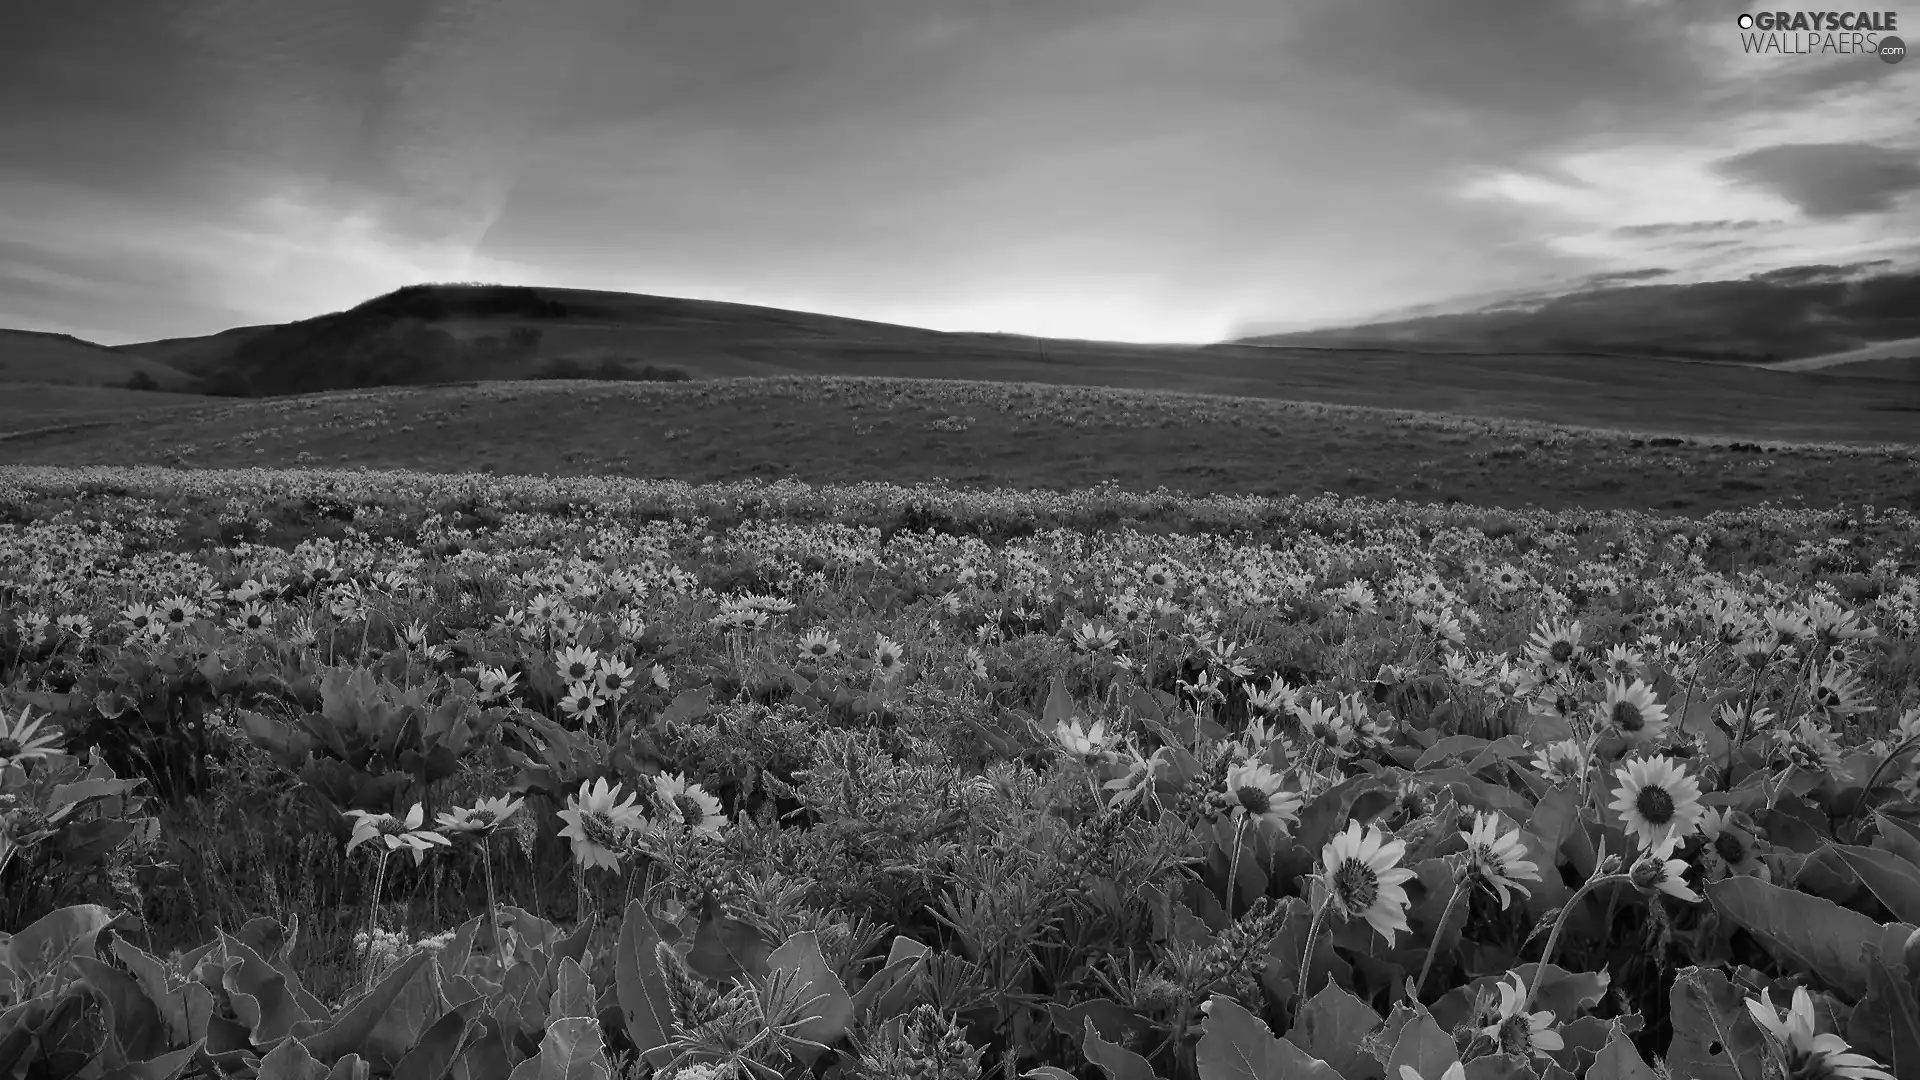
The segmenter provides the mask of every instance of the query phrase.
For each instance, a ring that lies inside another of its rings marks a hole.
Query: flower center
[[[496,815],[491,809],[477,808],[470,813],[471,820],[482,827],[492,826],[496,820]]]
[[[608,816],[604,812],[592,811],[580,814],[581,832],[590,844],[603,848],[612,849],[617,841],[617,832]]]
[[[1571,642],[1564,640],[1556,640],[1550,645],[1549,654],[1556,663],[1566,663],[1571,659],[1574,653],[1574,647]]]
[[[1736,865],[1744,861],[1746,854],[1744,844],[1735,836],[1728,832],[1723,831],[1713,840],[1713,847],[1716,853],[1730,865]]]
[[[1615,703],[1612,710],[1612,721],[1615,726],[1627,732],[1639,732],[1645,728],[1645,719],[1639,707],[1632,702],[1623,700]]]
[[[1660,786],[1648,786],[1641,789],[1635,800],[1635,807],[1647,821],[1657,826],[1666,825],[1674,820],[1675,804],[1670,793]]]
[[[676,808],[689,827],[698,826],[704,819],[705,813],[699,802],[690,795],[683,793],[675,796],[673,801]]]
[[[1336,899],[1351,912],[1360,912],[1371,908],[1379,897],[1379,879],[1374,870],[1357,859],[1349,858],[1342,863],[1333,876],[1333,886]]]
[[[404,835],[409,831],[404,822],[389,815],[383,817],[378,824],[378,834],[385,836],[397,836]]]
[[[11,737],[0,737],[0,759],[10,759],[20,754],[24,750],[23,742]]]
[[[1841,700],[1839,694],[1829,687],[1823,685],[1816,688],[1815,697],[1822,708],[1831,708],[1837,706]]]
[[[1235,796],[1249,815],[1257,816],[1267,813],[1271,806],[1271,798],[1264,789],[1249,784],[1236,789]]]
[[[1498,1036],[1502,1052],[1506,1054],[1526,1055],[1532,1050],[1532,1028],[1527,1016],[1518,1014],[1505,1020],[1500,1026]]]

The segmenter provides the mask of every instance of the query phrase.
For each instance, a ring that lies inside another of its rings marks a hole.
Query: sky
[[[1258,330],[1309,329],[1596,282],[1718,280],[1806,264],[1920,263],[1920,60],[1890,65],[1869,54],[1749,54],[1736,23],[1740,0],[281,0],[68,0],[10,11],[0,58],[0,324],[116,344],[316,316],[419,281],[481,281],[642,292],[770,305],[931,327],[1139,341],[1206,341]],[[1907,40],[1920,40],[1918,7],[1894,11]]]

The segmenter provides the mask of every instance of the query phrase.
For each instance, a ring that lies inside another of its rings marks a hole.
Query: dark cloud
[[[1708,232],[1746,231],[1759,227],[1766,223],[1758,220],[1746,219],[1742,220],[1728,220],[1658,223],[1619,227],[1613,230],[1614,235],[1625,237],[1659,237]]]
[[[1772,190],[1792,202],[1812,218],[1837,218],[1889,210],[1902,196],[1920,189],[1920,163],[1913,152],[1859,143],[1821,143],[1770,146],[1718,161],[1715,168],[1730,178]]]

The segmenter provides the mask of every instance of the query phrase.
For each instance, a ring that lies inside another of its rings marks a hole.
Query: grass
[[[772,378],[662,385],[582,382],[505,383],[380,390],[112,411],[0,411],[0,462],[43,465],[339,466],[514,474],[612,475],[708,482],[790,476],[813,483],[948,481],[972,487],[1083,488],[1110,480],[1135,491],[1159,488],[1198,494],[1339,494],[1510,507],[1678,510],[1691,513],[1740,508],[1764,499],[1920,508],[1920,451],[1910,447],[1791,443],[1583,429],[1551,424],[1258,399],[1065,386],[880,378]]]

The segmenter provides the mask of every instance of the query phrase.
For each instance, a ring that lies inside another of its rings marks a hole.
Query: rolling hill
[[[28,383],[83,387],[124,387],[139,374],[144,374],[159,389],[172,391],[191,390],[198,383],[194,377],[142,353],[114,350],[62,334],[0,329],[0,383]]]

